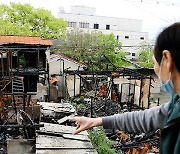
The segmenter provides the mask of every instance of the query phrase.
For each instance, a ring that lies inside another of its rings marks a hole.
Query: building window
[[[140,40],[144,40],[144,37],[140,37]]]
[[[79,22],[79,28],[89,28],[89,23],[87,23]]]
[[[118,34],[116,38],[117,38],[118,41],[119,39],[119,35]]]
[[[126,51],[127,55],[131,55],[131,52],[127,52]]]
[[[73,22],[67,21],[67,26],[70,27],[76,28],[76,22]]]
[[[106,30],[110,30],[110,25],[106,25]]]
[[[132,53],[132,56],[135,56],[135,53]]]
[[[99,24],[94,24],[94,29],[99,29]]]
[[[129,39],[129,36],[125,36],[125,39]]]

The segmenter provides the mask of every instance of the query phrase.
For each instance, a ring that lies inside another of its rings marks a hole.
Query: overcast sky
[[[180,21],[180,0],[0,0],[0,3],[8,4],[11,2],[29,3],[33,6],[38,8],[39,7],[50,10],[51,11],[53,15],[57,17],[57,12],[58,14],[59,7],[64,7],[66,13],[70,11],[70,6],[75,5],[83,5],[89,7],[95,7],[96,9],[96,13],[97,15],[114,17],[127,18],[135,19],[139,19],[143,21],[142,30],[144,32],[148,32],[151,38],[156,38],[157,34],[166,26],[178,21]]]

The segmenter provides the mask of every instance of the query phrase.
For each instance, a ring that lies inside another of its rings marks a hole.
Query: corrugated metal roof
[[[53,44],[51,40],[44,40],[40,37],[32,36],[12,36],[0,35],[0,45],[7,44],[22,44],[37,45],[41,45],[52,46]]]

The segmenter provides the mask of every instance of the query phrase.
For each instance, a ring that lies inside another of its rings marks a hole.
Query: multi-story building
[[[130,54],[130,58],[134,58],[138,55],[137,54],[139,48],[138,47],[142,42],[147,41],[148,37],[148,33],[146,32],[142,32],[142,20],[133,19],[119,18],[115,17],[97,16],[96,13],[96,9],[91,7],[79,6],[71,6],[71,8],[70,13],[66,13],[63,8],[60,8],[59,11],[58,16],[59,18],[63,18],[67,23],[68,30],[75,28],[83,29],[84,30],[90,32],[94,30],[98,30],[104,32],[102,33],[108,34],[113,33],[117,40],[121,42],[124,50],[128,51]]]

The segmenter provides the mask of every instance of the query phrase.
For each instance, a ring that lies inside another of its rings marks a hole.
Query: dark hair
[[[175,63],[175,64],[179,72],[180,70],[180,22],[176,23],[175,23],[163,30],[159,35],[156,41],[154,52],[154,55],[156,60],[159,64],[160,65],[162,57],[162,53],[165,49],[166,50],[170,51],[172,58]]]

